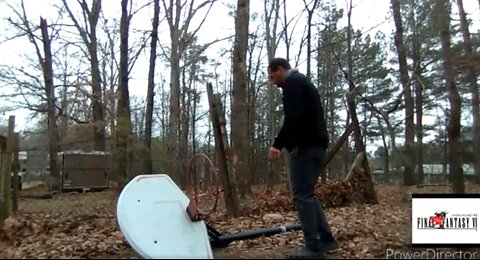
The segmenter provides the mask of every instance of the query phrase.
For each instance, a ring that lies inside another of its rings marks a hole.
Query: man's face
[[[269,69],[268,68],[268,73],[269,79],[271,82],[279,87],[281,86],[283,82],[285,77],[286,71],[284,68],[280,67],[279,66],[275,72],[273,72]]]

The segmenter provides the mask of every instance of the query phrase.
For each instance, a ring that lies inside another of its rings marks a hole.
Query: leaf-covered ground
[[[19,211],[0,225],[0,257],[13,258],[139,258],[123,237],[117,226],[115,217],[116,194],[113,190],[104,192],[57,194],[51,199],[20,199],[19,204]],[[399,187],[376,186],[379,204],[353,204],[345,207],[327,208],[325,212],[341,248],[330,254],[328,258],[386,258],[387,249],[410,252],[410,240],[411,206],[410,201],[402,201]],[[259,192],[245,203],[248,214],[238,219],[226,218],[220,206],[217,213],[212,215],[208,222],[223,233],[232,233],[278,226],[298,222],[287,192],[281,189],[271,192]],[[268,237],[232,242],[227,248],[213,250],[216,258],[284,258],[284,253],[301,245],[302,239],[301,232],[295,231]],[[408,188],[407,194],[414,192],[451,192],[449,186],[421,187]],[[467,186],[467,192],[480,193],[480,186]],[[475,256],[480,257],[480,252]]]

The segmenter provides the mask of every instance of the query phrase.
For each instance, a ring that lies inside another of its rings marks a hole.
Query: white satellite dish
[[[189,203],[189,199],[171,179],[168,175],[160,174],[151,175],[140,175],[131,180],[122,190],[117,203],[117,221],[124,236],[133,249],[144,258],[149,259],[171,258],[196,259],[214,259],[205,222],[199,221],[192,222],[185,210]]]

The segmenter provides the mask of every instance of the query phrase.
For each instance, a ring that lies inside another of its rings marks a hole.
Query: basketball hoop
[[[146,259],[175,258],[214,259],[205,223],[201,221],[192,221],[185,212],[190,203],[189,199],[171,179],[168,175],[158,174],[156,175],[140,175],[131,180],[122,190],[117,203],[117,219],[121,231],[128,242],[136,252]]]
[[[144,258],[149,259],[158,259],[165,258],[174,259],[178,258],[199,259],[214,259],[212,248],[227,247],[233,241],[256,238],[264,236],[270,236],[281,233],[302,229],[301,224],[293,224],[259,230],[227,234],[223,234],[204,221],[208,216],[198,209],[197,205],[191,200],[184,193],[172,180],[168,175],[162,174],[138,175],[126,185],[119,196],[117,204],[117,219],[121,232],[134,250]]]
[[[210,157],[205,154],[201,153],[195,155],[191,160],[189,166],[187,175],[186,194],[192,200],[190,208],[192,211],[197,212],[205,219],[209,218],[213,212],[215,212],[218,205],[221,186],[219,171]],[[214,183],[207,183],[199,181],[199,177],[196,170],[196,162],[201,158],[203,158],[207,164],[209,176],[202,176],[207,180],[210,176]],[[214,204],[205,209],[201,207],[206,207],[209,203]]]

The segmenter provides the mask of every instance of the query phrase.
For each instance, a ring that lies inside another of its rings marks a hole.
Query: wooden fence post
[[[20,184],[19,173],[20,168],[19,155],[19,134],[18,132],[14,134],[14,139],[13,160],[12,170],[13,174],[12,201],[12,211],[17,213],[18,209],[18,193]]]
[[[0,170],[0,222],[6,218],[4,215],[5,215],[3,211],[4,202],[3,195],[4,178],[3,177],[3,169],[5,162],[5,160],[6,156],[3,147],[0,147]]]
[[[231,184],[228,165],[226,155],[224,139],[225,135],[222,134],[222,127],[220,111],[218,100],[213,93],[212,85],[209,82],[207,85],[207,91],[209,103],[210,111],[213,127],[215,139],[215,146],[219,156],[220,160],[220,167],[221,172],[220,177],[223,186],[225,202],[227,211],[228,214],[234,217],[238,217],[240,213],[235,191]]]
[[[13,155],[14,143],[14,139],[15,116],[10,116],[9,119],[8,129],[7,144],[7,149],[2,164],[2,168],[4,180],[3,185],[4,183],[3,190],[3,206],[2,204],[3,209],[1,213],[0,220],[3,220],[9,217],[10,213],[11,184],[12,163]]]

